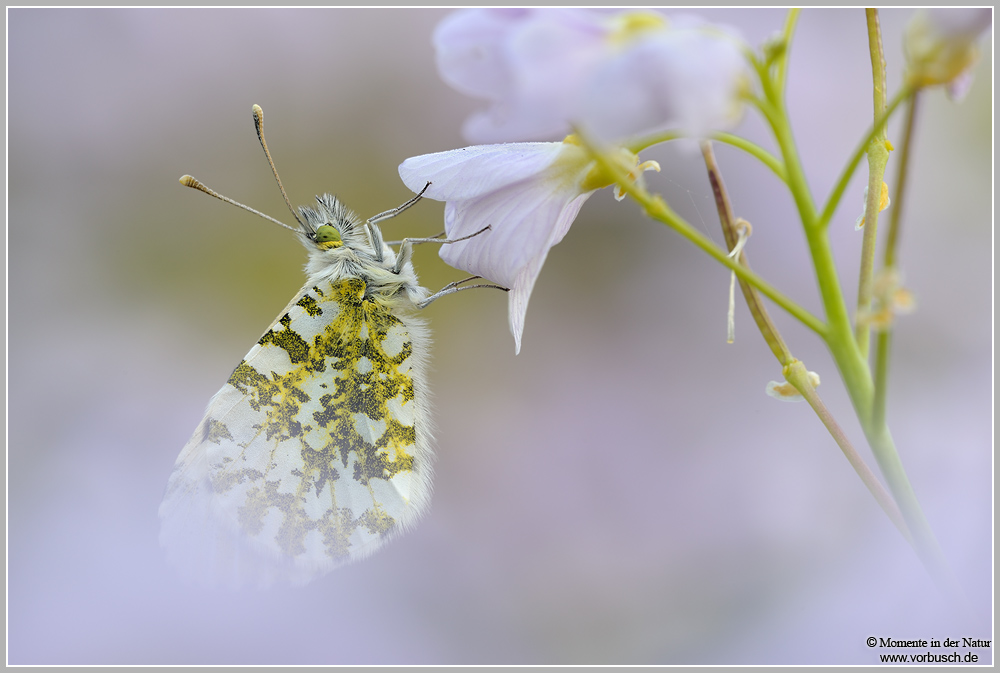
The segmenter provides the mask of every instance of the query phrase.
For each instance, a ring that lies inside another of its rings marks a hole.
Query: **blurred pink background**
[[[876,664],[883,649],[866,647],[866,637],[992,639],[992,51],[988,41],[968,100],[956,106],[935,90],[923,98],[899,254],[919,311],[898,321],[892,365],[889,420],[915,490],[970,601],[964,611],[944,599],[806,405],[777,403],[763,389],[781,371],[740,304],[735,345],[725,344],[728,272],[606,189],[592,198],[566,239],[550,253],[528,309],[522,352],[515,358],[503,295],[489,291],[465,292],[430,306],[438,457],[432,510],[416,529],[375,555],[302,588],[235,593],[182,586],[159,549],[157,509],[172,464],[217,388],[301,284],[304,250],[288,232],[177,184],[182,173],[281,219],[286,211],[252,129],[251,104],[263,106],[270,147],[293,203],[330,190],[365,217],[408,199],[395,167],[408,156],[461,147],[460,123],[478,105],[447,88],[436,75],[429,35],[444,10],[8,10],[8,657],[11,664],[392,664],[529,663]],[[871,121],[871,78],[862,10],[803,11],[790,65],[789,102],[810,183],[820,201]],[[789,195],[769,172],[730,147],[716,148],[737,212],[755,225],[748,251],[755,269],[819,315],[817,292]],[[663,148],[643,154],[665,168],[646,178],[690,221],[721,242],[710,192],[699,158]],[[775,308],[773,314],[796,355],[822,376],[821,395],[870,459],[831,360],[819,340]],[[854,296],[861,239],[852,226],[862,204],[864,169],[853,182],[831,232],[847,295]],[[782,10],[699,12],[737,27],[756,46],[782,26]],[[427,201],[383,227],[388,239],[440,232],[442,204]],[[891,91],[902,79],[901,32],[909,10],[882,11]],[[431,290],[459,277],[427,245],[416,252],[416,271]],[[770,145],[759,118],[750,112],[738,132]]]

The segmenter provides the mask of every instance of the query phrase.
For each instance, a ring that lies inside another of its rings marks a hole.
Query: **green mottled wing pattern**
[[[179,457],[161,511],[164,540],[181,567],[190,566],[191,574],[202,574],[201,568],[239,583],[304,582],[347,561],[365,556],[418,517],[430,498],[429,434],[423,424],[420,356],[422,326],[411,320],[409,328],[383,297],[367,297],[364,280],[353,278],[308,287],[247,355],[211,402],[204,420]]]

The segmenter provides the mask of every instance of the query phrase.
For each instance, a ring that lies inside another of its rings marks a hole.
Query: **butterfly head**
[[[374,247],[364,222],[353,212],[332,195],[316,196],[316,208],[299,208],[301,231],[307,247],[326,251],[345,248],[357,253],[374,254]]]
[[[339,232],[336,228],[331,225],[322,225],[317,230],[314,237],[314,241],[324,247],[336,247],[342,245],[342,239]]]

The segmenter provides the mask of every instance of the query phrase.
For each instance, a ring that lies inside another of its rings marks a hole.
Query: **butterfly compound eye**
[[[328,242],[341,242],[341,237],[337,229],[330,225],[322,225],[316,230],[315,241],[319,243]]]

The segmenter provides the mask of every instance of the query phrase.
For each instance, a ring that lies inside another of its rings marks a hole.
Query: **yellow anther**
[[[650,33],[666,29],[669,25],[667,19],[664,15],[652,12],[642,11],[622,13],[614,18],[612,31],[609,35],[610,41],[617,46],[624,46]]]

